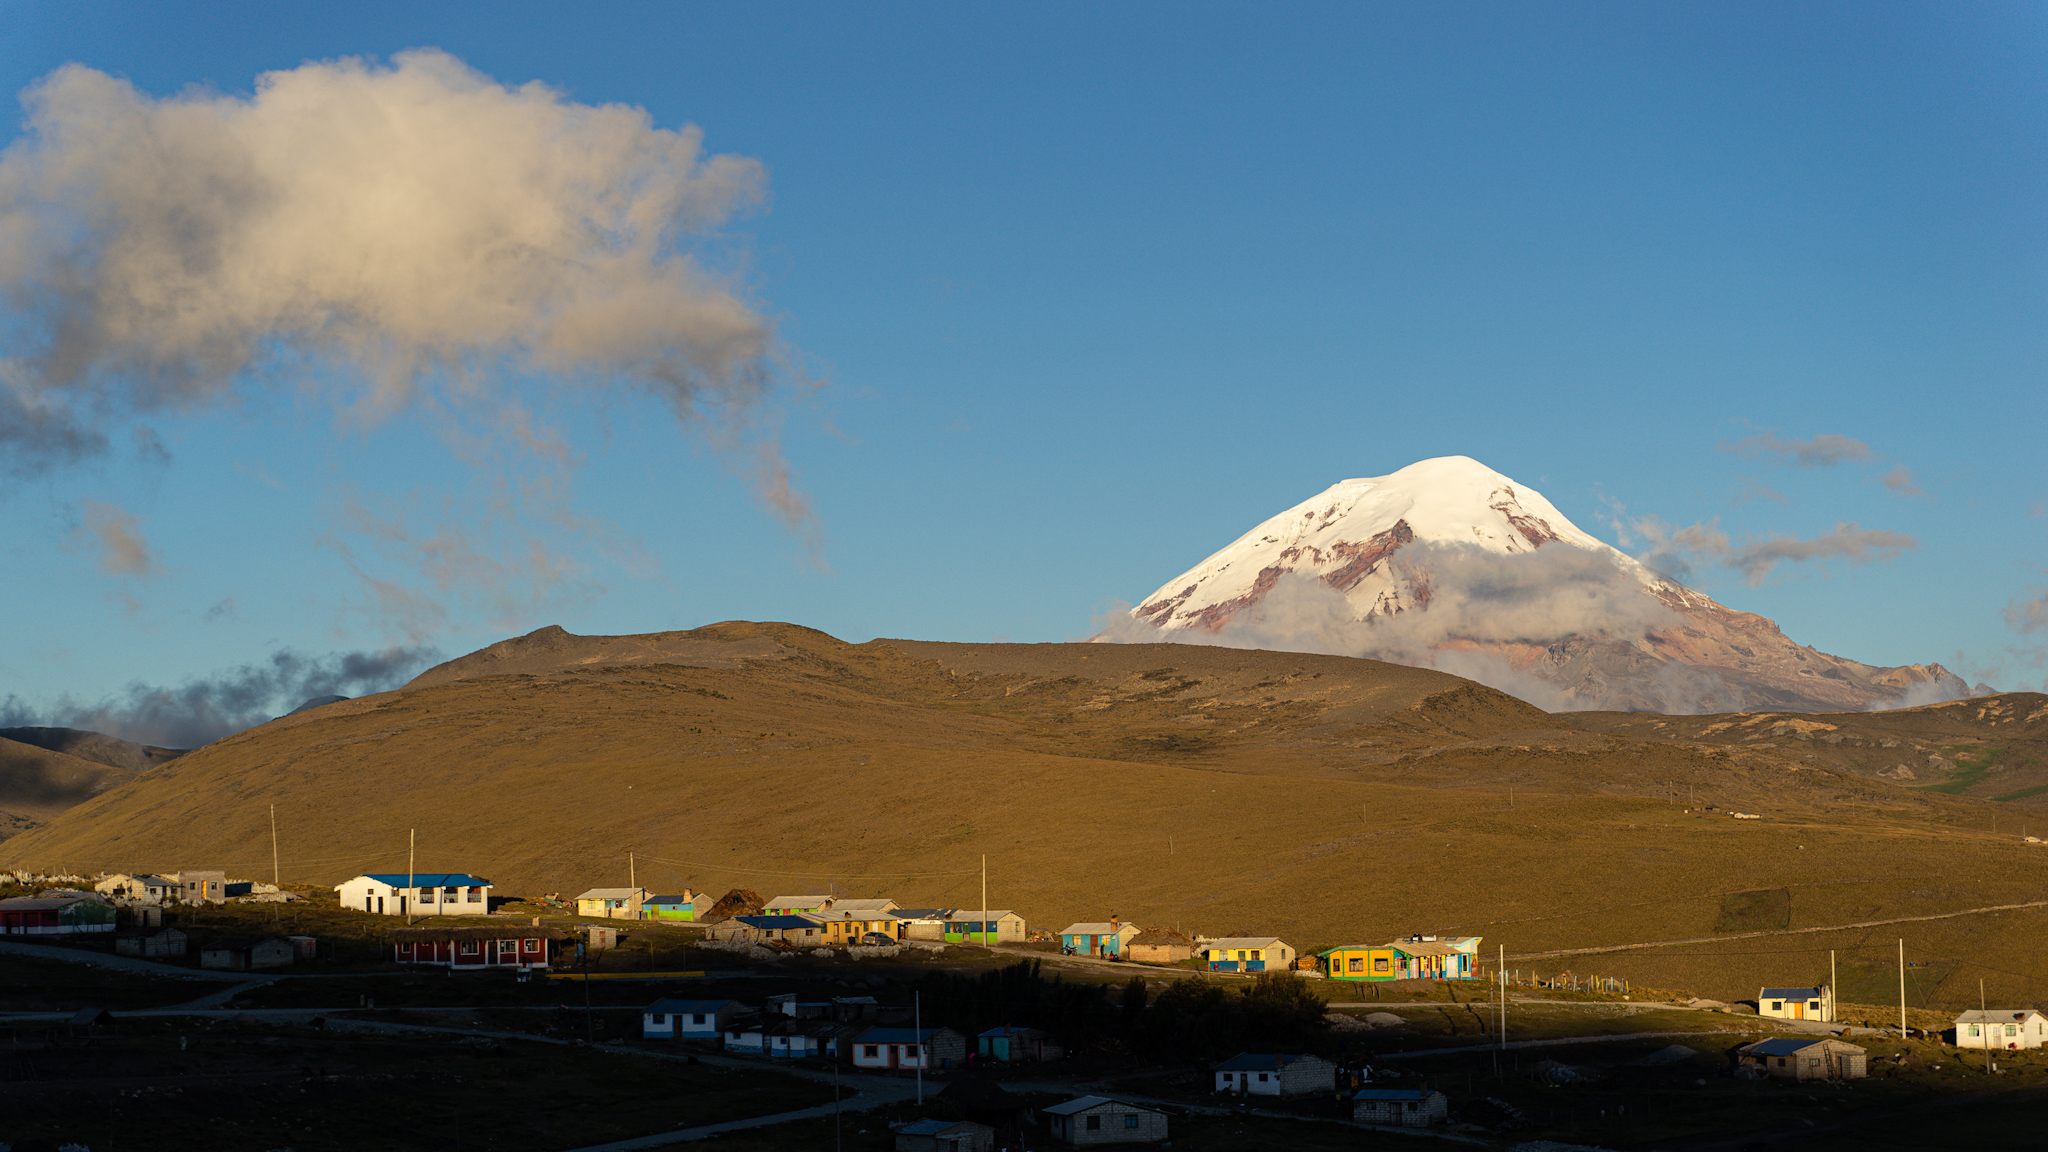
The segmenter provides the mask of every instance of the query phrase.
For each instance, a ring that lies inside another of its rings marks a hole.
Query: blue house
[[[717,1039],[727,1023],[739,1012],[741,1006],[733,1000],[687,1000],[663,998],[643,1009],[643,1039]]]
[[[646,920],[694,921],[696,917],[696,903],[701,894],[687,893],[649,896],[642,904],[642,915]]]

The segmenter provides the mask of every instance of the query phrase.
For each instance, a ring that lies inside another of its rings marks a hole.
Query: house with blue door
[[[1084,956],[1122,957],[1130,940],[1141,934],[1142,930],[1135,925],[1122,923],[1115,914],[1106,922],[1082,922],[1069,925],[1061,934],[1063,953]]]
[[[738,1002],[730,1000],[689,1000],[665,998],[652,1003],[643,1010],[643,1039],[694,1039],[717,1040],[724,1029],[742,1009]]]
[[[1027,937],[1025,920],[1012,910],[954,910],[945,917],[942,938],[948,942],[984,944],[1007,942],[1023,942]]]
[[[1213,939],[1199,944],[1199,953],[1210,971],[1249,973],[1288,970],[1294,965],[1296,951],[1278,938],[1247,938]]]
[[[1477,953],[1482,937],[1457,937],[1426,935],[1412,935],[1387,944],[1396,954],[1396,979],[1464,980],[1477,978]]]

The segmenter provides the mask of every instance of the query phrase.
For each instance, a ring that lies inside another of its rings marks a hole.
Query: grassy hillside
[[[137,771],[88,759],[0,736],[0,836],[6,829],[47,820],[78,804],[134,778]]]
[[[626,883],[629,851],[645,886],[889,894],[907,904],[978,905],[982,854],[988,855],[990,903],[1017,909],[1041,929],[1110,915],[1208,933],[1275,933],[1304,950],[1422,930],[1480,934],[1515,956],[1597,946],[1705,940],[1604,954],[1510,960],[1510,967],[1602,974],[1724,998],[1754,995],[1757,986],[1825,979],[1833,948],[1848,999],[1886,1002],[1896,938],[1907,940],[1910,999],[1937,1008],[1974,1004],[1980,976],[1998,999],[2048,997],[2035,944],[2044,908],[1803,934],[1795,931],[2037,901],[2048,850],[1990,830],[1985,802],[1917,789],[1806,757],[1807,748],[1587,728],[1447,674],[1343,658],[1185,646],[850,644],[792,625],[731,623],[658,638],[678,664],[647,658],[649,638],[524,637],[449,679],[287,717],[181,757],[0,846],[0,864],[81,871],[212,866],[268,877],[268,805],[276,804],[285,879],[332,883],[364,870],[404,869],[408,829],[417,829],[421,870],[470,869],[525,895]],[[1977,720],[1934,713],[1948,740]]]

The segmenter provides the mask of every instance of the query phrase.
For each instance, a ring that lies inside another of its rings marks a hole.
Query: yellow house
[[[827,945],[840,946],[860,944],[868,933],[876,933],[894,940],[898,938],[898,919],[892,912],[874,909],[828,909],[806,913],[810,918],[820,921],[824,940]]]
[[[576,897],[577,916],[621,919],[639,919],[649,893],[643,888],[593,888]]]
[[[1326,977],[1333,979],[1360,980],[1392,980],[1400,977],[1400,966],[1396,949],[1389,945],[1371,946],[1353,944],[1328,949],[1318,954]]]

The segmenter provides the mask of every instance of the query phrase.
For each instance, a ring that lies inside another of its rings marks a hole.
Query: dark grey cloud
[[[179,748],[197,747],[284,714],[310,698],[329,695],[356,696],[394,689],[443,657],[438,650],[424,647],[396,647],[379,651],[358,651],[311,656],[287,649],[275,652],[265,662],[245,665],[173,687],[133,683],[117,696],[88,704],[66,698],[46,707],[36,707],[12,695],[0,704],[0,727],[45,726],[84,729],[142,743]]]

